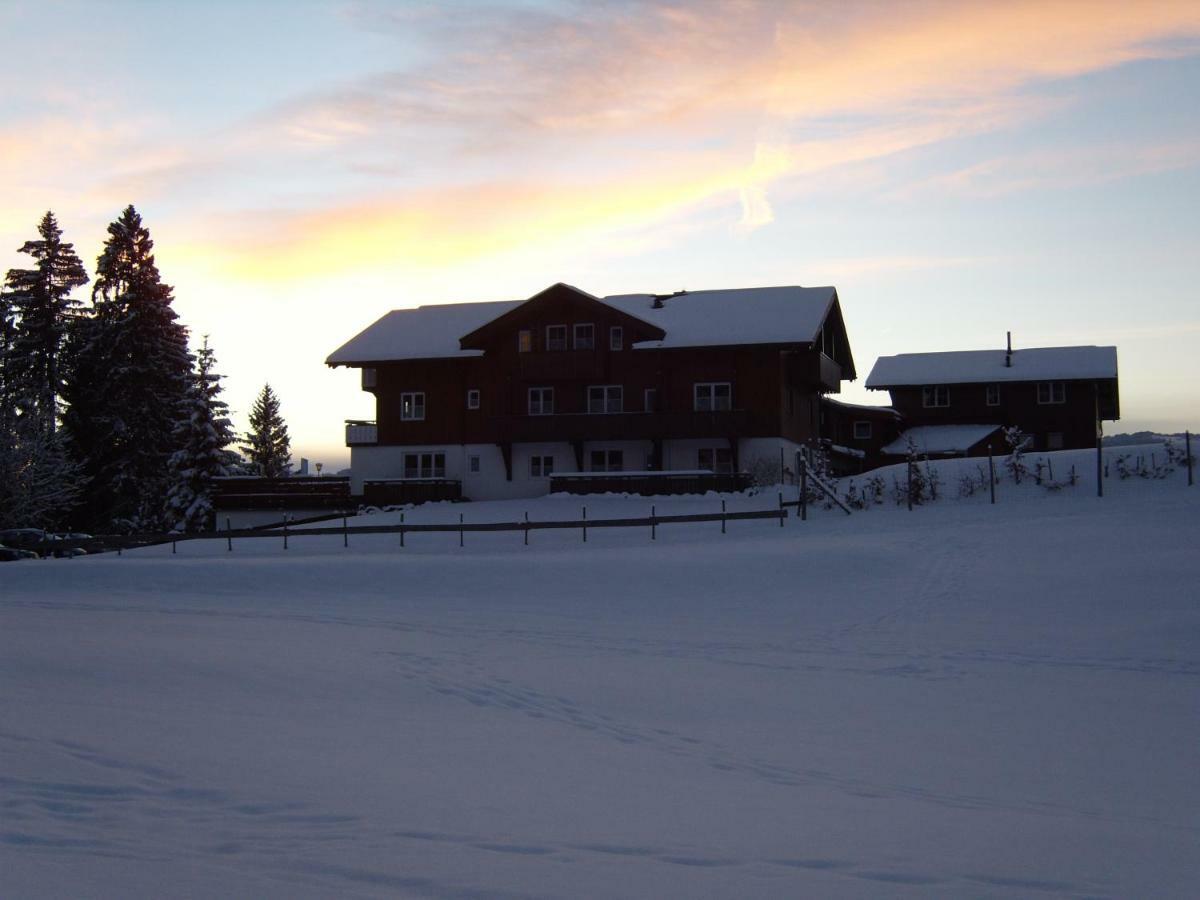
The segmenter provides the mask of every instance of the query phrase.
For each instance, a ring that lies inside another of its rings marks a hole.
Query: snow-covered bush
[[[1014,483],[1020,484],[1023,477],[1029,474],[1028,468],[1024,461],[1024,452],[1031,439],[1017,425],[1004,428],[1004,437],[1010,452],[1003,464],[1013,479]]]

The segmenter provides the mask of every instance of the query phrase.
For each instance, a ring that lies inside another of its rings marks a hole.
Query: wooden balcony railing
[[[378,430],[375,421],[353,420],[346,420],[345,444],[349,447],[374,445],[378,443]]]

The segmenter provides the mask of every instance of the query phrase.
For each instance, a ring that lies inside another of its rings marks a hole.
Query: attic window
[[[522,353],[531,352],[532,348],[532,334],[530,330],[519,330],[518,337],[518,351]]]
[[[594,349],[594,326],[591,324],[574,324],[574,348],[577,350],[589,350]]]
[[[566,325],[552,325],[546,327],[546,351],[565,351],[567,348],[567,329]]]
[[[1051,404],[1063,404],[1066,402],[1065,397],[1065,382],[1040,382],[1037,386],[1037,402],[1042,405]]]
[[[926,408],[950,407],[949,390],[948,385],[930,385],[922,387],[922,405]]]
[[[610,351],[619,351],[623,349],[623,328],[620,326],[612,326],[609,332],[609,347]]]
[[[467,391],[467,408],[470,410],[476,410],[480,408],[480,390],[476,389],[471,389]]]
[[[988,384],[986,387],[986,405],[990,407],[995,407],[1000,405],[1000,392],[998,384]]]

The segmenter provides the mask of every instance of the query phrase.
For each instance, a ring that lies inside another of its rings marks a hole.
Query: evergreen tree
[[[41,240],[28,241],[19,249],[37,262],[33,269],[9,269],[4,285],[11,313],[17,320],[9,339],[6,367],[12,396],[22,415],[35,419],[36,428],[49,434],[56,433],[63,382],[62,354],[70,311],[78,303],[70,297],[71,292],[88,281],[88,276],[72,245],[61,240],[62,234],[52,213],[47,212],[37,227]]]
[[[251,429],[247,435],[242,449],[255,473],[268,478],[286,477],[290,472],[290,441],[286,425],[281,417],[279,401],[269,384],[265,384],[255,402],[249,418]]]
[[[108,228],[109,235],[98,261],[90,311],[77,319],[68,339],[72,366],[65,393],[70,406],[63,420],[73,449],[91,483],[82,515],[91,528],[155,529],[163,525],[168,463],[176,448],[176,425],[188,394],[192,369],[185,328],[178,322],[172,305],[173,289],[162,282],[153,255],[153,241],[135,209],[130,205]]]
[[[0,528],[34,527],[55,530],[64,526],[78,501],[83,481],[77,467],[67,453],[60,433],[41,430],[33,419],[25,419],[10,428],[0,446]]]
[[[182,531],[197,531],[211,527],[213,516],[212,490],[214,479],[229,474],[237,459],[236,454],[226,448],[236,440],[227,412],[227,404],[219,398],[221,376],[215,372],[215,358],[206,336],[196,359],[196,370],[176,428],[177,449],[170,459],[170,486],[166,501],[167,527]]]

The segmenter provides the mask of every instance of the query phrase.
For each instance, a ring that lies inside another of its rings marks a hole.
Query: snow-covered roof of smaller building
[[[865,404],[860,404],[844,401],[828,395],[822,395],[821,400],[822,402],[834,405],[845,409],[859,411],[866,413],[876,413],[896,417],[900,415],[893,407]]]
[[[918,426],[904,431],[892,442],[882,448],[881,452],[886,455],[903,456],[908,453],[910,440],[914,443],[919,454],[941,454],[966,453],[970,448],[1000,429],[999,425],[939,425],[937,426]]]
[[[1117,348],[1112,346],[1089,346],[1014,349],[1011,355],[1011,366],[1006,366],[1006,350],[984,350],[902,354],[878,358],[866,382],[866,388],[942,384],[1008,382],[1019,381],[1112,379],[1117,377]]]
[[[658,326],[666,332],[664,340],[638,342],[635,347],[659,347],[663,348],[811,342],[821,328],[836,296],[835,287],[818,287],[781,286],[771,287],[684,292],[661,298],[661,305],[656,307],[654,294],[611,295],[603,298],[603,302],[621,311]]]
[[[421,359],[481,356],[483,351],[461,349],[459,339],[497,317],[520,305],[525,301],[502,301],[433,305],[391,311],[333,352],[326,360],[327,365],[352,365],[400,359]]]

